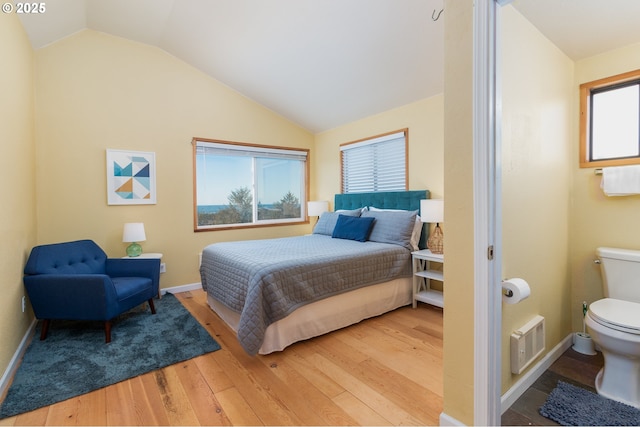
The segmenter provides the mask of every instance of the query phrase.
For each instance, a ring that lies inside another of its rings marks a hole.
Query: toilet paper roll
[[[528,284],[524,279],[518,278],[513,278],[511,279],[505,280],[502,282],[503,294],[503,302],[510,304],[515,304],[530,296],[530,288]]]

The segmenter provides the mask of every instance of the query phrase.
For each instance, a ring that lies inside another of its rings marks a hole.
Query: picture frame
[[[137,205],[156,204],[156,168],[155,153],[138,151],[106,149],[107,189],[107,199],[108,205]]]

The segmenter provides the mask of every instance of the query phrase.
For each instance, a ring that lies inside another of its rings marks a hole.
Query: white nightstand
[[[444,269],[444,254],[433,254],[429,249],[423,250],[412,252],[413,276],[413,299],[412,304],[415,309],[417,305],[417,301],[419,301],[443,308],[444,304],[443,292],[437,290],[431,289],[431,280],[436,280],[444,284],[444,280],[443,271],[431,269],[431,262],[440,263]]]
[[[162,253],[144,253],[143,251],[143,253],[136,257],[132,257],[126,256],[121,258],[131,258],[135,259],[142,258],[156,258],[160,259],[164,256],[163,255]]]

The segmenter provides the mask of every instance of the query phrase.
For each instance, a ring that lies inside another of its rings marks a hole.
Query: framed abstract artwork
[[[155,152],[149,152],[114,150],[106,149],[107,173],[107,197],[109,205],[156,204],[156,175]]]

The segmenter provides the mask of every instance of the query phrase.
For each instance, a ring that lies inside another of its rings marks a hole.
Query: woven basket
[[[428,238],[427,243],[427,247],[432,253],[437,254],[443,254],[443,233],[438,223],[437,224],[432,235]]]

